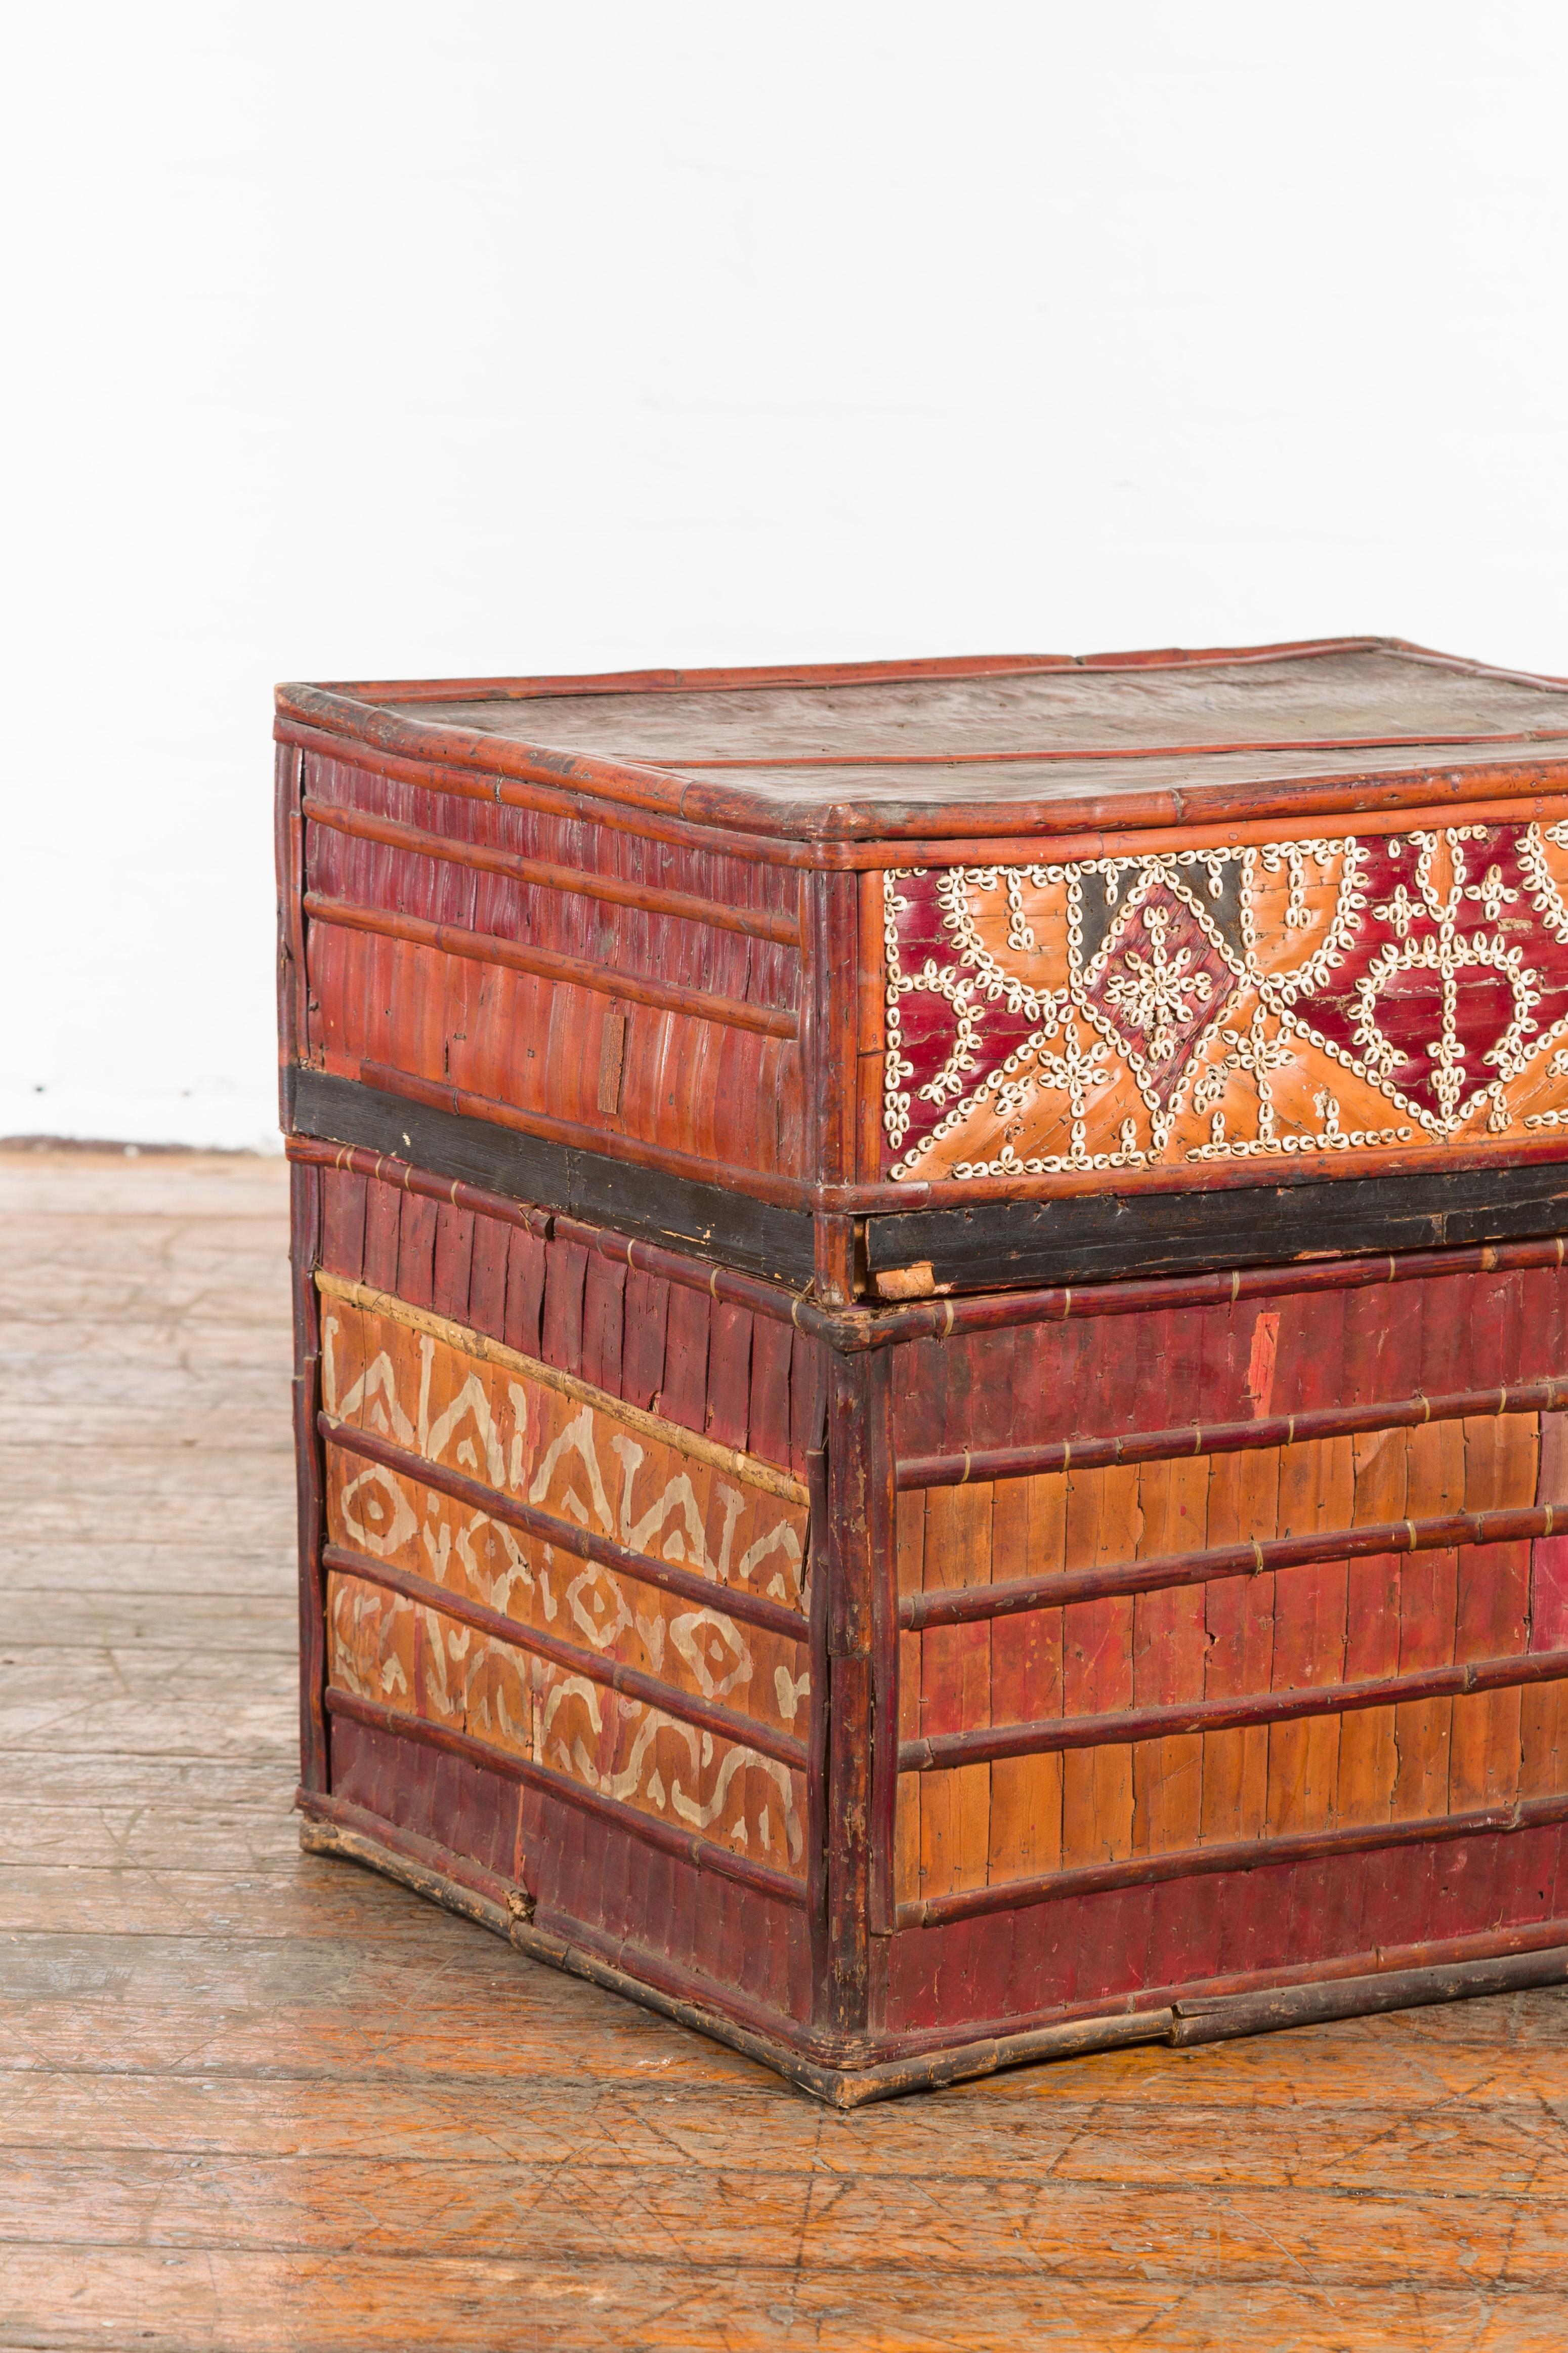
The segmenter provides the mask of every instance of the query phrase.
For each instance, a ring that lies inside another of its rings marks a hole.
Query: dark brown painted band
[[[896,1482],[900,1490],[918,1490],[1097,1468],[1252,1451],[1457,1419],[1559,1410],[1568,1402],[1568,1376],[1515,1387],[1325,1409],[1205,1427],[1195,1425],[1117,1436],[900,1458]]]
[[[501,1101],[389,1066],[363,1060],[358,1066],[359,1083],[463,1119],[470,1126],[500,1127],[530,1140],[553,1144],[652,1175],[673,1176],[713,1192],[724,1192],[743,1209],[749,1192],[757,1204],[793,1208],[805,1229],[806,1247],[810,1247],[809,1213],[802,1208],[809,1191],[801,1179],[741,1169],[731,1164],[608,1133],[545,1113],[524,1112]]]
[[[329,1686],[325,1700],[329,1714],[343,1715],[369,1728],[451,1755],[480,1768],[541,1790],[647,1844],[685,1860],[701,1871],[735,1880],[776,1899],[804,1909],[805,1884],[693,1833],[685,1832],[598,1795],[552,1769],[485,1744],[467,1735]]]
[[[330,1542],[321,1550],[325,1568],[383,1588],[482,1633],[489,1639],[539,1658],[743,1749],[766,1756],[803,1773],[806,1763],[805,1743],[737,1712],[708,1704],[661,1680],[567,1643],[422,1577]]]
[[[293,1124],[321,1139],[399,1157],[497,1194],[567,1210],[618,1233],[643,1231],[685,1242],[702,1255],[803,1285],[816,1274],[812,1201],[822,1203],[835,1188],[703,1160],[697,1155],[617,1137],[386,1066],[361,1061],[350,1076],[302,1065],[286,1076]],[[1551,1208],[1552,1232],[1513,1241],[1486,1241],[1392,1253],[1386,1250],[1264,1266],[1016,1287],[891,1306],[828,1308],[802,1300],[789,1309],[792,1318],[842,1353],[1018,1324],[1202,1306],[1448,1274],[1563,1264],[1568,1221],[1568,1175],[1563,1172],[1562,1214]],[[1377,1188],[1389,1219],[1423,1225],[1400,1207],[1411,1198],[1405,1180],[1387,1178]],[[1283,1217],[1272,1248],[1288,1247],[1289,1224]],[[1134,1230],[1125,1247],[1134,1262],[1143,1246]],[[1122,1202],[1119,1210],[1137,1229],[1139,1213]]]
[[[1214,1700],[976,1728],[901,1743],[898,1753],[900,1772],[924,1772],[1031,1755],[1118,1746],[1180,1735],[1329,1715],[1415,1701],[1517,1688],[1568,1679],[1568,1649],[1443,1666],[1386,1677]]]
[[[1426,1145],[1409,1152],[1363,1155],[1355,1168],[1319,1157],[1307,1176],[1298,1166],[1287,1179],[1249,1163],[1217,1184],[1211,1170],[1161,1170],[1149,1182],[1079,1180],[1041,1194],[1021,1181],[1002,1197],[910,1211],[898,1200],[867,1200],[866,1262],[872,1284],[886,1271],[925,1265],[937,1293],[1045,1283],[1074,1284],[1263,1266],[1312,1260],[1539,1239],[1568,1231],[1568,1158],[1561,1133],[1509,1148]]]
[[[631,908],[640,913],[695,923],[794,947],[799,945],[799,924],[794,916],[766,909],[752,909],[643,884],[584,869],[558,866],[492,845],[438,834],[359,808],[307,796],[301,805],[305,819],[353,839],[363,839],[472,871],[492,873],[534,887]]]
[[[327,1442],[370,1461],[568,1553],[668,1590],[698,1605],[798,1642],[808,1640],[806,1617],[763,1596],[721,1584],[539,1510],[372,1433],[321,1413],[317,1423]]]
[[[1326,1259],[1291,1264],[1013,1291],[912,1303],[867,1316],[865,1345],[889,1345],[1040,1322],[1060,1323],[1103,1316],[1234,1305],[1241,1301],[1366,1287],[1413,1280],[1564,1265],[1565,1243],[1561,1234],[1520,1241]]]
[[[310,921],[372,934],[482,965],[500,966],[697,1019],[789,1040],[797,1035],[796,1014],[628,974],[603,965],[490,934],[383,909],[334,899],[307,890],[302,904]]]
[[[1288,1865],[1351,1853],[1515,1831],[1568,1820],[1568,1796],[1558,1796],[1446,1816],[1272,1837],[1170,1852],[996,1883],[898,1905],[893,1924],[899,1931],[937,1926],[961,1920],[1135,1886]]]
[[[357,1064],[353,1077],[302,1064],[285,1075],[291,1131],[323,1145],[353,1148],[418,1168],[435,1198],[456,1180],[511,1202],[540,1204],[595,1223],[597,1248],[621,1254],[628,1234],[650,1236],[657,1249],[681,1242],[693,1253],[682,1280],[708,1285],[720,1260],[719,1282],[747,1280],[731,1269],[806,1284],[814,1270],[811,1217],[757,1194],[795,1190],[789,1180],[756,1179],[750,1196],[721,1185],[722,1169],[681,1154],[627,1153],[613,1139],[565,1122],[529,1119],[506,1105],[376,1065]],[[834,1344],[839,1319],[792,1293],[761,1281],[742,1303],[781,1314]]]
[[[1440,1152],[1364,1154],[1332,1173],[1208,1171],[1200,1188],[1184,1170],[1130,1172],[1112,1187],[1075,1179],[912,1186],[820,1181],[731,1164],[525,1108],[366,1060],[357,1066],[364,1083],[490,1124],[808,1214],[864,1217],[870,1271],[927,1260],[944,1292],[1107,1284],[1128,1279],[1168,1282],[1218,1269],[1340,1262],[1328,1250],[1352,1229],[1362,1237],[1358,1259],[1407,1254],[1414,1249],[1538,1240],[1568,1227],[1568,1152],[1560,1137],[1520,1143],[1503,1159],[1497,1145],[1449,1146]],[[637,990],[606,985],[606,993],[637,997]]]
[[[1260,1541],[1048,1577],[929,1591],[906,1597],[899,1605],[899,1623],[904,1630],[981,1621],[1029,1610],[1247,1577],[1321,1562],[1436,1549],[1469,1548],[1536,1539],[1568,1531],[1568,1503],[1398,1522]]]

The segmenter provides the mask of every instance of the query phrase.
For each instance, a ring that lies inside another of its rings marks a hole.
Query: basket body
[[[1563,1974],[1568,1930],[1556,1870],[1568,1810],[1568,731],[1561,687],[1352,641],[1257,653],[684,679],[283,690],[279,729],[281,1088],[294,1172],[304,1810],[311,1842],[363,1855],[550,1957],[709,2028],[844,2104],[1058,2050],[1215,2033]]]

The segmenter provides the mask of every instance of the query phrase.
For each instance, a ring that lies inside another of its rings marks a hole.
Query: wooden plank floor
[[[1,1153],[0,1782],[0,2345],[173,2348],[1387,2348],[1518,2353],[1568,2345],[1568,1993],[1550,1991],[1195,2051],[1096,2057],[839,2118],[785,2091],[762,2071],[590,1988],[525,1963],[486,1935],[352,1867],[300,1856],[291,1812],[294,1693],[284,1169],[256,1160]]]

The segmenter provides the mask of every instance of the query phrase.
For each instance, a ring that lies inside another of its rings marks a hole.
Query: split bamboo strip
[[[1321,1562],[1388,1554],[1510,1543],[1546,1536],[1568,1527],[1568,1504],[1537,1505],[1314,1532],[1301,1536],[1270,1539],[1102,1567],[958,1588],[941,1588],[905,1597],[899,1605],[899,1624],[908,1630],[990,1620],[1031,1609],[1246,1577]]]
[[[1446,1815],[1182,1848],[1108,1863],[1011,1879],[899,1905],[893,1924],[897,1929],[935,1926],[956,1920],[1013,1911],[1047,1902],[1194,1877],[1239,1873],[1432,1841],[1446,1842],[1545,1826],[1568,1820],[1568,1796],[1557,1796]]]
[[[897,1484],[901,1491],[1017,1478],[1117,1464],[1173,1460],[1277,1447],[1315,1440],[1479,1417],[1559,1410],[1568,1404],[1568,1379],[1551,1378],[1521,1386],[1323,1409],[1205,1427],[1196,1424],[1110,1437],[901,1458],[897,1464]]]
[[[1372,1707],[1568,1680],[1568,1649],[1436,1667],[1353,1683],[1302,1686],[1229,1698],[990,1726],[900,1743],[899,1764],[900,1772],[930,1772],[1008,1757],[1120,1746],[1185,1732],[1199,1732],[1321,1717]]]
[[[661,752],[657,759],[644,754],[643,765],[665,768],[717,771],[942,767],[984,765],[1086,764],[1252,754],[1289,754],[1392,748],[1437,748],[1556,741],[1553,730],[1461,733],[1403,734],[1238,740],[1234,741],[988,750],[850,751],[808,754],[770,753],[741,757],[692,756]]]
[[[795,1039],[798,1026],[795,1014],[628,974],[616,968],[461,927],[307,892],[302,905],[311,922],[364,932],[427,948],[468,961],[501,966],[694,1018],[784,1039]]]
[[[528,885],[575,894],[654,914],[702,923],[790,946],[799,945],[799,924],[793,916],[770,910],[738,907],[587,870],[554,865],[494,846],[438,834],[307,794],[301,807],[307,820],[344,835],[474,870],[505,876]]]

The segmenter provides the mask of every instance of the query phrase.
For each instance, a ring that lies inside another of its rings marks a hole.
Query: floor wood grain
[[[1113,2053],[841,2117],[812,2106],[748,2063],[576,1981],[529,1965],[481,1932],[354,1868],[300,1855],[290,1810],[295,1721],[284,1169],[244,1158],[0,1152],[0,2346],[188,2353],[542,2348],[668,2353],[989,2353],[995,2348],[1433,2348],[1433,2353],[1557,2353],[1568,2340],[1568,1992],[1547,1991],[1193,2051]]]

